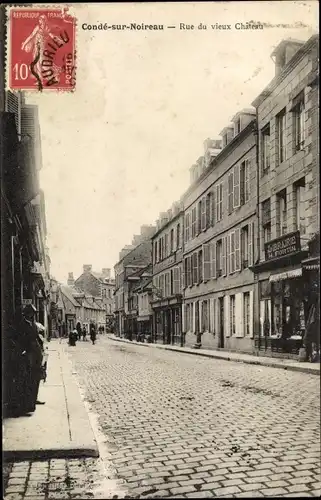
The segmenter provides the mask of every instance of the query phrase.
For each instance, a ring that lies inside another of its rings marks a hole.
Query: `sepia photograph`
[[[2,414],[3,500],[93,500],[97,499],[313,497],[321,496],[320,389],[320,288],[319,75],[319,1],[225,1],[197,2],[136,2],[4,3],[0,5],[0,106]]]

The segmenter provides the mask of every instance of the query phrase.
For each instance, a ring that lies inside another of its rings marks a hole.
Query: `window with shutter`
[[[203,252],[201,249],[198,253],[198,283],[201,283],[203,280]]]
[[[221,183],[216,186],[216,221],[220,221],[222,218],[222,213],[223,193],[223,183]]]
[[[201,199],[198,203],[197,210],[197,225],[196,229],[197,231],[197,235],[201,232],[202,226],[202,201]]]
[[[180,248],[181,244],[181,235],[180,237],[181,231],[180,225],[178,222],[176,229],[176,250]]]
[[[231,236],[229,233],[226,238],[226,256],[227,254],[226,261],[226,273],[227,275],[231,273],[232,272],[231,269],[232,269],[231,264],[231,246],[230,239],[231,241]]]
[[[248,266],[253,266],[254,262],[254,223],[252,222],[250,222],[248,226]]]
[[[222,240],[222,276],[226,276],[226,243],[227,237],[223,237]]]
[[[186,242],[189,241],[190,237],[190,213],[187,213],[185,216],[185,240]]]
[[[193,285],[198,284],[198,255],[196,251],[192,256],[193,266]]]
[[[233,230],[230,234],[230,273],[234,273],[235,271],[235,233]]]
[[[230,304],[229,299],[230,297],[226,295],[224,298],[224,332],[226,337],[230,337]]]
[[[240,205],[240,166],[239,164],[234,167],[234,174],[233,179],[234,185],[233,190],[234,194],[233,205],[233,209],[239,207]]]
[[[244,336],[243,325],[243,295],[242,293],[238,293],[235,297],[235,333],[237,337],[242,337]]]
[[[234,178],[233,172],[232,172],[228,174],[228,213],[231,214],[233,210],[234,194],[234,183],[233,176]]]
[[[206,220],[206,197],[203,197],[201,201],[201,230],[204,231],[205,231],[207,227]]]
[[[188,331],[187,326],[187,306],[184,304],[182,304],[182,308],[181,312],[182,318],[182,332],[185,333]]]
[[[195,238],[197,233],[197,210],[195,206],[192,210],[192,238]]]
[[[173,270],[173,293],[174,295],[179,294],[179,268],[177,267],[176,266]]]
[[[203,280],[204,282],[208,281],[211,277],[211,265],[210,244],[204,244],[203,247]]]
[[[236,229],[235,232],[235,271],[239,271],[241,270],[240,247],[240,229]]]
[[[216,279],[216,241],[215,243],[214,241],[210,243],[210,252],[211,270],[211,277],[212,279]]]
[[[211,191],[210,204],[211,205],[210,210],[210,225],[213,226],[214,226],[215,222],[215,200],[214,191],[215,190]]]
[[[208,229],[211,225],[211,192],[206,195],[206,229]]]
[[[184,258],[184,270],[183,274],[184,278],[183,289],[188,286],[188,262],[187,258]]]
[[[187,257],[187,259],[188,275],[187,286],[192,286],[193,282],[193,278],[192,280],[193,275],[192,256],[191,256]]]

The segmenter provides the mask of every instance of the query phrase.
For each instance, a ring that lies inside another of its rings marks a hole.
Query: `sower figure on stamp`
[[[57,40],[59,41],[59,37],[55,36],[51,31],[51,26],[49,25],[47,17],[45,15],[41,15],[37,24],[32,32],[26,39],[22,44],[21,48],[27,52],[32,52],[34,61],[36,61],[35,68],[40,80],[42,80],[42,73],[46,68],[42,67],[42,63],[45,58],[44,52],[46,49],[46,44],[51,41],[51,44]],[[57,67],[53,62],[50,68],[53,72],[55,77],[59,80],[59,76],[61,72],[61,68]],[[57,51],[56,47],[53,48]]]

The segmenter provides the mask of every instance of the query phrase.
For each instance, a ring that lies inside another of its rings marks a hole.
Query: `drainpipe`
[[[257,230],[257,237],[256,242],[258,261],[260,261],[260,253],[261,249],[260,240],[260,160],[260,146],[259,135],[258,122],[259,124],[258,115],[258,108],[256,108],[256,122],[255,126],[256,148],[256,157],[257,173],[256,177],[257,187],[257,204],[256,208]],[[259,288],[259,282],[256,277],[256,286],[257,294],[256,308],[254,307],[254,311],[256,309],[258,313],[257,315],[259,328],[260,328],[260,311]],[[258,341],[258,351],[260,350],[260,346],[261,336],[259,330]]]

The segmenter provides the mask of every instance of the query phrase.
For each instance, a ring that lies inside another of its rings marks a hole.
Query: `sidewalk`
[[[8,418],[3,421],[3,452],[5,460],[17,460],[63,458],[86,457],[95,457],[99,456],[97,445],[89,419],[77,385],[73,379],[71,363],[68,358],[67,351],[69,347],[64,343],[59,343],[59,340],[52,340],[49,344],[48,375],[46,383],[41,382],[39,393],[39,400],[45,401],[45,405],[37,406],[36,411],[30,417]]]
[[[277,368],[292,371],[296,371],[318,375],[320,376],[320,363],[305,363],[290,359],[284,359],[262,356],[224,351],[204,349],[196,349],[185,347],[180,347],[171,345],[167,345],[137,342],[117,337],[111,334],[108,334],[108,338],[112,340],[133,344],[141,346],[150,347],[188,354],[229,361],[239,362],[249,364]]]

